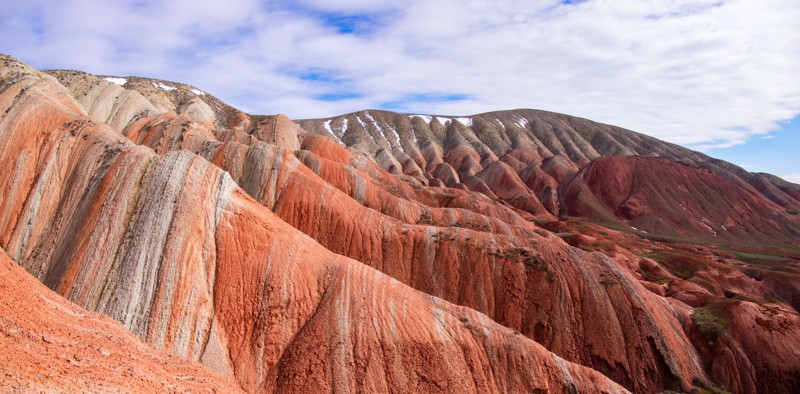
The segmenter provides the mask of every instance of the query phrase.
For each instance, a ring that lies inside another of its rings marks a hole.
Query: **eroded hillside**
[[[553,113],[519,110],[457,118],[370,111],[295,124],[283,115],[253,116],[236,111],[195,87],[160,80],[104,77],[69,71],[50,72],[57,80],[4,56],[0,126],[1,188],[0,245],[36,278],[78,305],[109,315],[150,345],[204,364],[248,391],[523,391],[618,392],[650,392],[724,388],[737,392],[793,392],[800,369],[800,318],[798,314],[798,187],[764,175],[750,174],[727,163],[626,130]],[[685,208],[699,223],[680,221]]]

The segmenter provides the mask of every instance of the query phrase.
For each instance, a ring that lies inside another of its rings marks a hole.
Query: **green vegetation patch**
[[[704,337],[714,343],[718,337],[728,329],[731,318],[729,308],[731,301],[723,300],[699,308],[695,308],[692,317],[692,321]]]
[[[672,250],[660,250],[652,252],[640,254],[641,257],[651,258],[663,266],[674,275],[682,279],[688,279],[694,276],[696,272],[708,266],[705,261],[687,252]]]

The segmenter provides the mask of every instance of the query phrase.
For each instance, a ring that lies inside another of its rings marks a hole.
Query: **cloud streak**
[[[142,75],[191,83],[246,111],[258,113],[283,112],[294,118],[329,116],[369,108],[384,108],[398,111],[461,115],[504,109],[531,107],[576,115],[637,130],[674,142],[703,148],[736,144],[778,128],[777,122],[800,115],[800,28],[800,6],[795,0],[735,1],[616,1],[592,0],[567,4],[561,1],[414,0],[405,2],[308,0],[291,2],[228,1],[126,1],[70,0],[59,2],[36,0],[21,3],[2,0],[5,13],[0,21],[0,50],[43,68],[74,68],[102,74]]]

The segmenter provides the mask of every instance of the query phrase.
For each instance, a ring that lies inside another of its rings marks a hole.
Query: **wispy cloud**
[[[1,2],[4,12],[0,19],[0,51],[22,58],[37,67],[82,69],[93,73],[149,76],[191,83],[247,111],[261,113],[283,112],[294,118],[327,116],[369,108],[460,115],[510,108],[531,107],[577,115],[626,127],[679,143],[702,147],[731,146],[779,127],[777,122],[800,115],[800,28],[800,3],[794,0],[581,1],[439,0],[386,1],[352,0],[255,1],[198,1],[86,0]]]
[[[795,184],[800,184],[800,173],[792,173],[790,174],[789,174],[782,176],[782,178],[790,182],[797,183]]]

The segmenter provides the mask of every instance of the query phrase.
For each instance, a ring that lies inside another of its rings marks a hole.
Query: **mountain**
[[[371,110],[329,119],[292,121],[282,115],[246,115],[193,86],[146,78],[99,76],[64,70],[42,73],[4,55],[0,81],[0,156],[5,170],[0,175],[0,247],[32,276],[77,305],[110,316],[151,346],[203,364],[247,391],[580,392],[659,392],[726,388],[735,392],[792,392],[800,383],[800,316],[798,312],[798,186],[766,175],[748,173],[732,165],[640,134],[563,115],[525,109],[464,117],[397,114]],[[679,220],[683,206],[699,220],[688,224]]]

